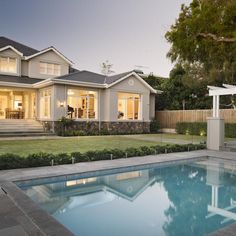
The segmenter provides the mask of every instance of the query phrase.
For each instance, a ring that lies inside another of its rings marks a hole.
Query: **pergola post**
[[[209,90],[209,96],[213,96],[213,113],[212,117],[207,118],[207,148],[213,150],[220,150],[223,146],[224,148],[224,136],[225,132],[224,119],[220,118],[220,108],[219,110],[220,104],[220,96],[227,95],[231,95],[236,94],[236,86],[233,85],[223,84],[224,87],[222,87],[208,86]]]

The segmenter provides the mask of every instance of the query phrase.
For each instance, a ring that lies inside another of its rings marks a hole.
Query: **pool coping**
[[[6,194],[9,199],[15,204],[18,209],[23,212],[26,218],[31,221],[32,225],[36,226],[39,230],[39,235],[63,235],[68,236],[73,235],[69,230],[51,216],[50,214],[43,210],[18,187],[14,182],[21,181],[30,181],[32,180],[54,178],[68,179],[77,177],[97,175],[102,172],[109,175],[109,171],[114,171],[121,172],[125,171],[125,168],[133,169],[143,167],[147,168],[152,165],[162,166],[171,165],[206,159],[210,157],[230,161],[236,161],[236,154],[225,152],[221,152],[205,150],[201,150],[199,151],[185,152],[153,155],[142,157],[134,157],[132,158],[90,162],[56,166],[8,170],[0,171],[0,186]],[[231,224],[231,225],[216,232],[211,234],[211,236],[234,235],[231,233],[236,232],[236,224]],[[0,209],[1,211],[1,204]]]

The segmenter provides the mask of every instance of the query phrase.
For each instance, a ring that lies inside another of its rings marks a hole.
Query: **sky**
[[[171,46],[166,41],[164,36],[178,16],[180,9],[182,3],[189,4],[192,0],[0,0],[0,36],[4,36],[32,47],[40,50],[52,45],[74,62],[74,67],[83,70],[89,70],[100,73],[101,71],[101,63],[107,60],[113,65],[113,69],[115,73],[119,73],[135,69],[142,69],[146,74],[151,72],[159,76],[168,77],[170,71],[173,66],[166,55]]]

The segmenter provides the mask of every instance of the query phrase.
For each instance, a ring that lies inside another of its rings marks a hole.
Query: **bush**
[[[197,135],[206,136],[207,132],[207,123],[205,122],[178,122],[176,125],[176,132],[179,134],[193,135]]]
[[[178,134],[182,134],[197,135],[206,136],[207,134],[207,123],[205,122],[178,122],[176,125],[176,131]],[[236,123],[226,123],[225,126],[225,137],[232,138],[236,138]]]
[[[66,153],[53,154],[47,153],[39,153],[31,154],[25,157],[13,154],[4,154],[0,155],[0,168],[1,170],[5,169],[9,169],[31,167],[49,166],[52,164],[52,160],[54,161],[54,165],[67,164],[72,163],[72,158],[74,158],[75,162],[84,162],[91,161],[106,160],[122,158],[129,157],[150,155],[154,154],[163,153],[168,152],[166,153],[175,152],[188,151],[200,149],[204,149],[206,145],[198,144],[193,144],[179,145],[175,145],[153,146],[150,147],[144,146],[137,148],[127,148],[126,150],[114,149],[109,150],[107,149],[96,151],[89,151],[83,154],[79,152],[74,152],[70,154]]]
[[[225,136],[229,138],[236,138],[236,123],[226,123],[225,126]]]
[[[150,123],[150,133],[158,133],[160,129],[160,123],[156,120],[152,120]]]

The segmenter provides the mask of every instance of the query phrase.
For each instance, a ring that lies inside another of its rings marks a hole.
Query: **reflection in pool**
[[[33,182],[23,182],[18,184],[25,192],[26,194],[76,235],[87,236],[99,235],[104,236],[139,236],[174,235],[179,236],[202,235],[206,235],[234,222],[236,218],[236,166],[231,164],[229,165],[208,160],[203,162],[159,168],[154,168],[139,170],[116,174],[76,179],[71,178],[66,181],[56,182],[50,182],[42,184]]]

